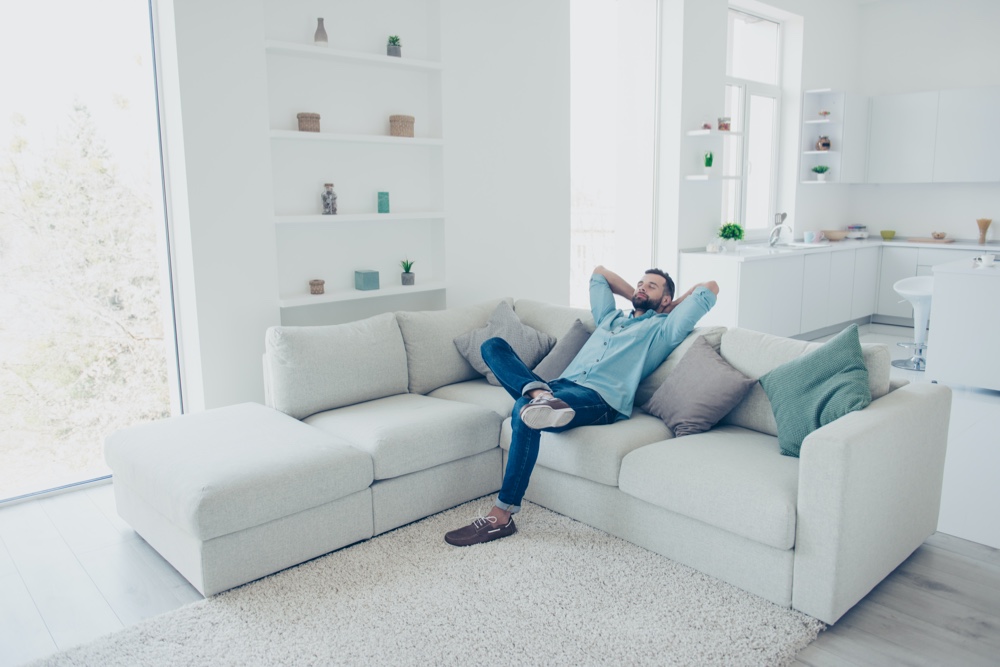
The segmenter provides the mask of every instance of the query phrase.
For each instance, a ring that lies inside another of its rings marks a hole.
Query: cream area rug
[[[490,508],[491,499],[483,498],[208,599],[191,604],[35,663],[39,665],[161,666],[224,665],[599,665],[785,665],[825,627],[819,620],[776,605],[658,555],[528,502],[516,518],[519,534],[486,544],[456,549],[443,542],[443,533],[467,523]]]

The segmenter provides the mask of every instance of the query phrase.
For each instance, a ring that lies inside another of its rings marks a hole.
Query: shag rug
[[[150,619],[97,640],[38,661],[37,665],[163,666],[224,665],[596,665],[785,665],[825,627],[819,620],[779,606],[579,522],[526,502],[517,519],[519,534],[483,545],[456,549],[443,542],[443,533],[467,523],[491,506],[485,497],[246,585]]]

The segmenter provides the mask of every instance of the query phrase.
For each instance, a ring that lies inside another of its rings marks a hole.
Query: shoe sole
[[[564,426],[570,423],[575,415],[575,411],[570,408],[566,408],[557,410],[546,406],[534,406],[528,405],[521,411],[520,415],[521,421],[530,428],[537,430],[548,428],[556,428]]]
[[[484,539],[476,539],[473,541],[454,541],[448,538],[450,537],[446,533],[444,540],[450,545],[460,547],[471,546],[484,543],[511,536],[517,533],[516,525],[509,533],[502,534],[500,535],[488,536]]]

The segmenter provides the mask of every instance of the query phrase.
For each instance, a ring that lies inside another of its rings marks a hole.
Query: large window
[[[780,57],[781,32],[779,23],[731,8],[728,14],[729,25],[728,34],[726,99],[727,113],[732,119],[732,129],[742,131],[742,141],[732,140],[733,150],[727,150],[727,173],[740,174],[740,179],[726,181],[723,193],[723,220],[739,222],[748,230],[769,228],[774,214],[777,178],[779,110],[781,106]]]
[[[655,139],[657,20],[656,0],[574,0],[571,4],[571,250],[570,303],[576,307],[589,307],[588,280],[595,266],[601,263],[630,281],[639,279],[653,260],[654,155]]]
[[[0,4],[0,212],[0,501],[109,475],[103,456],[104,437],[118,428],[178,412],[174,334],[169,284],[149,5],[135,0],[41,0]]]

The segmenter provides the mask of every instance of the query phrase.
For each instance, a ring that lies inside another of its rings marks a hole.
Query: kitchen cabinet
[[[939,91],[889,95],[873,97],[871,101],[868,152],[867,183],[925,183],[934,181],[935,157],[935,140],[938,123],[938,107]],[[984,135],[988,129],[979,128]]]
[[[933,174],[933,182],[1000,182],[1000,134],[994,130],[997,112],[1000,107],[1000,86],[940,91]]]
[[[894,289],[893,285],[899,280],[917,275],[917,264],[919,249],[915,248],[882,247],[882,253],[876,314],[883,316],[912,319],[912,308],[909,302],[904,300]]]
[[[781,336],[793,336],[799,333],[801,320],[801,307],[803,290],[802,279],[804,264],[804,256],[794,255],[763,261],[745,263],[741,270],[739,286],[738,326]]]
[[[864,183],[866,168],[869,102],[867,97],[824,89],[806,91],[803,95],[800,174],[800,181],[807,184],[834,183]],[[818,181],[812,167],[824,165],[830,168],[824,181]],[[827,136],[832,144],[829,150],[817,150],[817,141],[820,136]]]
[[[841,251],[835,252],[810,254],[805,256],[802,284],[803,292],[799,333],[808,333],[852,319],[852,304],[854,295],[855,265],[855,251]],[[870,315],[872,310],[865,314]]]
[[[869,316],[876,312],[876,307],[881,249],[876,247],[861,248],[855,251],[853,284],[850,316],[851,320]]]

